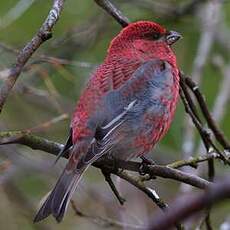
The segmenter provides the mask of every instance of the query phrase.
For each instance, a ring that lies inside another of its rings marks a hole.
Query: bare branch
[[[122,171],[118,171],[117,173],[116,171],[116,175],[125,180],[131,184],[135,187],[140,190],[150,198],[162,211],[167,211],[168,207],[168,206],[161,198],[156,192],[155,190],[144,185],[143,181],[139,180],[126,172]],[[177,223],[176,222],[175,227],[179,230],[183,229],[183,226],[179,223]]]
[[[122,27],[126,27],[129,23],[129,20],[108,0],[95,0],[96,3],[101,7],[117,21]]]
[[[203,69],[207,60],[213,44],[214,38],[218,23],[220,19],[221,5],[221,1],[211,0],[206,2],[200,12],[201,37],[198,44],[197,53],[194,60],[193,66],[193,70],[191,76],[198,85],[200,83]],[[191,121],[186,116],[185,121],[185,135],[183,146],[183,154],[185,159],[187,159],[191,156],[194,151],[194,128]],[[214,177],[214,164],[212,159],[208,161],[210,179]],[[209,147],[202,137],[207,153],[209,151]],[[181,187],[183,190],[187,189],[186,185]],[[196,0],[190,2],[196,5]]]
[[[185,160],[180,160],[169,164],[166,166],[173,168],[180,168],[186,166],[190,166],[196,168],[198,164],[199,163],[207,161],[210,159],[220,159],[219,154],[218,154],[214,152],[210,152],[212,153],[201,155],[203,156],[193,157],[189,158],[191,159]]]
[[[118,200],[121,205],[123,205],[126,200],[121,196],[116,187],[111,178],[111,176],[110,172],[108,172],[102,169],[103,170],[101,170],[106,182],[108,183],[112,191]]]
[[[204,98],[200,91],[199,92],[199,88],[191,78],[186,77],[185,80],[185,81],[188,86],[193,92],[195,95],[200,106],[202,112],[205,118],[210,129],[213,131],[214,135],[219,143],[225,148],[223,149],[230,149],[230,144],[227,140],[222,132],[219,128],[217,124],[209,111]]]
[[[210,119],[212,123],[210,127],[214,133],[215,132],[220,131],[217,127],[218,127],[216,123],[213,119],[209,111],[208,111],[206,103],[202,95],[198,89],[197,85],[193,85],[194,84],[196,84],[189,78],[185,78],[183,74],[183,73],[180,72],[180,85],[182,90],[180,90],[180,95],[186,111],[190,116],[201,137],[204,144],[207,152],[210,152],[211,148],[209,147],[211,147],[220,155],[222,160],[226,163],[229,163],[228,159],[226,159],[225,155],[220,152],[220,151],[212,141],[210,132],[206,129],[200,121],[199,117],[198,116],[194,111],[195,105],[190,95],[186,86],[187,84],[197,98],[199,104],[204,116],[210,126]],[[191,88],[190,82],[191,83],[192,82],[193,83]],[[213,131],[213,128],[217,128],[215,129]],[[224,139],[224,135],[222,134],[222,135]]]
[[[187,174],[189,173],[184,173],[178,170],[164,166],[154,165],[142,165],[141,163],[137,162],[128,161],[116,160],[116,164],[114,166],[114,160],[109,159],[105,158],[100,159],[92,165],[98,168],[107,170],[113,174],[117,175],[117,171],[119,168],[131,171],[140,172],[140,168],[143,173],[148,174],[153,178],[157,176],[171,179],[186,183],[198,188],[203,189],[210,185],[208,181],[193,175]],[[57,155],[62,148],[62,145],[58,143],[46,140],[46,139],[36,136],[20,131],[16,131],[14,132],[4,132],[0,133],[0,137],[1,139],[0,144],[9,144],[16,143],[25,145],[30,147],[33,149],[39,149],[52,154]],[[68,154],[64,157],[68,158]]]
[[[64,5],[64,0],[54,0],[52,8],[49,13],[45,21],[41,27],[38,32],[32,39],[21,51],[18,55],[14,67],[12,67],[10,71],[10,75],[8,77],[4,82],[0,89],[0,113],[8,96],[15,83],[21,72],[24,66],[32,55],[39,47],[39,46],[47,40],[51,38],[52,34],[52,30],[54,26],[58,20]]]
[[[56,142],[50,141],[44,138],[33,135],[26,132],[20,131],[13,131],[11,132],[1,132],[0,135],[0,145],[7,144],[12,144],[12,143],[25,145],[33,149],[41,150],[52,154],[56,155],[60,152],[63,147],[63,145]]]
[[[146,194],[160,209],[165,210],[167,208],[167,204],[163,202],[163,201],[154,190],[145,186],[142,181],[141,181],[127,173],[123,171],[118,171],[116,174],[116,175],[125,180]]]
[[[220,201],[224,199],[230,198],[230,182],[229,177],[222,181],[222,182],[217,184],[213,184],[206,192],[197,194],[196,195],[192,194],[188,196],[186,196],[177,200],[172,204],[171,204],[168,212],[163,215],[162,213],[158,213],[153,216],[153,220],[148,229],[152,229],[156,230],[167,229],[173,226],[177,221],[181,221],[185,219],[195,213],[203,209],[207,208]]]

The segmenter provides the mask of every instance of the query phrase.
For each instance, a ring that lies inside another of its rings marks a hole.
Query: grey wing
[[[92,142],[90,148],[82,161],[83,164],[89,164],[95,161],[102,156],[112,150],[115,145],[119,143],[122,137],[118,134],[122,133],[120,131],[124,128],[124,124],[126,120],[128,112],[132,111],[132,110],[135,105],[137,101],[133,100],[127,105],[128,106],[123,108],[123,111],[116,116],[110,121],[106,124],[104,126],[98,127],[98,131],[96,133],[95,137]]]
[[[103,106],[105,108],[100,108],[101,112],[98,112],[98,117],[102,116],[105,120],[97,128],[94,139],[88,152],[85,156],[83,162],[88,164],[93,162],[104,154],[114,150],[115,146],[119,147],[120,143],[126,144],[130,143],[131,139],[140,129],[144,114],[150,107],[158,113],[162,110],[164,113],[164,108],[159,107],[158,99],[162,97],[162,93],[171,92],[170,89],[166,90],[162,90],[165,86],[170,88],[173,83],[172,80],[173,79],[172,74],[171,67],[167,62],[159,60],[152,60],[142,64],[136,71],[135,71],[130,79],[120,88],[112,91],[105,96]],[[124,141],[124,137],[129,140]]]

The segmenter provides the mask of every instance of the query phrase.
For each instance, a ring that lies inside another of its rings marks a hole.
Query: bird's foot
[[[139,157],[142,159],[142,164],[151,165],[156,165],[156,164],[153,160],[149,159],[144,156]]]
[[[148,167],[150,165],[155,165],[156,163],[154,161],[143,156],[139,157],[142,159],[141,165],[139,169],[139,174],[142,176],[144,176],[149,173],[146,172],[146,167]],[[153,178],[151,177],[151,179],[155,179]]]

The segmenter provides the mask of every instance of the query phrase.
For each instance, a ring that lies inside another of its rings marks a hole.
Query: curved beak
[[[177,41],[182,38],[182,35],[179,33],[175,31],[169,31],[166,35],[166,41],[168,45],[172,45],[173,44]]]

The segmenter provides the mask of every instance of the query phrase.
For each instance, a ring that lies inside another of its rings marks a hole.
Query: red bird
[[[106,154],[120,159],[127,160],[131,158],[142,156],[150,151],[159,139],[163,137],[168,130],[174,114],[178,97],[179,87],[179,76],[176,62],[176,58],[170,46],[180,38],[180,34],[174,31],[168,31],[163,27],[156,23],[148,21],[139,21],[130,24],[119,33],[111,42],[104,63],[100,65],[92,75],[85,89],[80,98],[73,116],[71,124],[70,136],[61,154],[70,151],[70,156],[67,165],[53,190],[49,195],[37,214],[34,220],[36,222],[41,220],[52,214],[59,223],[62,219],[72,196],[84,171],[95,161],[102,156]]]

